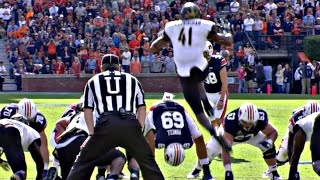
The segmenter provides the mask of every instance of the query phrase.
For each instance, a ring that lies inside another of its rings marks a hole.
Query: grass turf
[[[249,101],[254,103],[260,108],[265,109],[268,113],[270,122],[278,129],[279,136],[276,142],[277,150],[286,130],[289,118],[291,113],[294,108],[304,105],[307,100],[315,98],[307,95],[303,96],[299,95],[276,95],[254,94],[231,94],[228,104],[228,112],[229,112],[238,107],[244,102]],[[34,93],[22,94],[10,93],[12,94],[4,93],[0,95],[0,107],[4,107],[7,103],[18,102],[20,98],[26,97],[34,99],[39,109],[46,117],[48,121],[46,132],[49,137],[57,119],[59,118],[67,106],[72,103],[76,103],[80,97],[79,93],[70,94],[68,93]],[[261,179],[262,173],[266,170],[267,166],[264,162],[261,151],[259,149],[249,145],[238,145],[233,148],[233,155],[232,166],[234,173],[235,179]],[[167,180],[168,179],[185,179],[186,176],[192,169],[196,160],[195,147],[186,151],[186,158],[182,165],[175,167],[169,166],[164,162],[163,149],[156,151],[156,159]],[[224,169],[221,160],[216,158],[211,165],[212,174],[218,179],[224,179]],[[301,179],[319,179],[313,171],[311,165],[306,164],[299,167]],[[26,153],[26,157],[28,169],[28,179],[34,179],[36,175],[35,165],[28,152]],[[161,98],[162,94],[156,93],[146,93],[146,99],[147,107],[149,107]],[[301,158],[301,161],[310,161],[311,157],[310,158],[309,144],[307,144]],[[280,175],[286,178],[288,176],[289,164],[278,168]],[[176,94],[175,99],[182,103],[190,113],[191,112],[190,108],[184,100],[182,94]],[[3,171],[0,167],[0,179],[8,179],[12,173]],[[210,138],[209,134],[200,127],[205,137],[206,142]],[[53,149],[49,145],[50,153]],[[128,172],[125,167],[124,173]],[[95,178],[95,172],[92,177]]]

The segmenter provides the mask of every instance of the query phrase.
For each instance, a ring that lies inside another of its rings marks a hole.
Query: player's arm
[[[220,100],[223,100],[224,99],[226,94],[228,90],[228,81],[227,70],[225,66],[219,71],[221,72],[219,72],[222,84],[221,90],[220,94],[221,98]],[[225,59],[224,61],[226,61]]]
[[[146,113],[146,106],[139,106],[137,109],[137,118],[141,126],[142,129],[142,131],[145,125]]]
[[[231,166],[231,161],[230,152],[228,151],[224,151],[226,150],[222,149],[222,153],[223,163],[225,167],[229,165]],[[223,136],[224,136],[225,139],[229,144],[231,147],[233,143],[233,139],[235,137],[231,134],[225,131]]]
[[[264,129],[262,130],[262,134],[263,132],[266,136],[266,138],[272,140],[272,142],[275,142],[278,136],[278,133],[276,129],[269,123],[268,123]]]
[[[289,131],[288,136],[288,140],[287,149],[289,163],[291,160],[291,158],[293,150],[294,135],[293,133]]]
[[[297,125],[294,128],[294,133],[293,150],[290,161],[290,166],[289,179],[294,179],[295,174],[296,174],[299,161],[302,151],[303,151],[306,140],[306,135],[304,131]]]
[[[208,36],[208,40],[210,40],[218,43],[219,44],[225,45],[227,46],[231,46],[233,42],[233,39],[231,34],[229,33],[224,34],[220,33],[217,32],[217,28],[218,28],[217,26],[213,25],[210,32],[209,32]]]
[[[49,167],[48,168],[49,164],[49,153],[48,146],[47,137],[44,129],[40,134],[40,138],[41,142],[40,150],[43,160],[45,166],[44,167],[46,171]]]
[[[145,138],[146,138],[151,149],[154,155],[155,151],[155,136],[154,132],[155,128],[153,120],[153,113],[151,110],[146,117],[146,119],[144,129],[144,133],[143,131]]]
[[[84,92],[84,100],[83,107],[84,115],[88,130],[89,134],[90,135],[94,134],[94,126],[93,111],[94,103],[93,98],[93,94],[92,89],[91,89],[89,84],[93,82],[89,81],[86,85]]]
[[[171,42],[169,37],[168,36],[165,32],[164,30],[163,30],[159,32],[159,35],[157,39],[153,42],[152,43],[150,47],[150,49],[151,53],[155,53],[158,52],[169,43]]]
[[[65,118],[67,117],[60,119],[56,124],[55,130],[56,128],[56,133],[55,137],[59,137],[66,129],[67,127],[70,123],[70,118]]]
[[[38,144],[43,143],[41,142],[36,142],[38,141],[42,141],[38,139],[34,141],[29,145],[28,149],[31,155],[31,156],[35,163],[36,164],[37,174],[36,180],[38,180],[42,179],[44,169],[44,165],[42,155],[40,151],[40,148]]]

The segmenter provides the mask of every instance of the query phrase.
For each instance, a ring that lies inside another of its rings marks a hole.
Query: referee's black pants
[[[2,147],[4,152],[6,156],[6,158],[14,174],[15,173],[19,171],[24,171],[26,174],[26,164],[25,157],[22,145],[21,144],[21,139],[19,130],[13,127],[4,126],[0,125],[0,147]]]
[[[137,119],[133,117],[124,119],[121,118],[117,115],[108,115],[100,118],[97,123],[94,130],[94,135],[90,137],[86,144],[82,149],[71,170],[67,179],[70,180],[89,180],[96,164],[98,164],[100,156],[106,152],[118,146],[119,146],[129,151],[139,164],[141,169],[142,175],[145,180],[164,180],[164,177],[157,164],[154,156],[145,138],[142,133],[141,126]]]

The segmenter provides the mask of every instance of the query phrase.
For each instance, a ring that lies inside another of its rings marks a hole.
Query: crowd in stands
[[[7,51],[10,63],[9,73],[11,78],[27,73],[33,74],[73,74],[77,76],[82,73],[94,74],[101,71],[100,67],[102,54],[113,53],[121,58],[123,71],[131,73],[172,73],[176,71],[170,44],[158,54],[153,54],[149,52],[150,43],[156,39],[159,31],[163,29],[168,21],[179,19],[179,11],[185,0],[102,0],[56,0],[52,1],[36,0],[1,0],[0,7],[0,37],[7,41]],[[320,9],[319,1],[309,0],[276,0],[218,0],[214,3],[204,0],[196,0],[202,12],[202,18],[216,22],[226,31],[232,31],[234,35],[234,48],[228,48],[215,43],[215,51],[228,59],[228,70],[236,71],[244,67],[248,69],[259,69],[259,64],[255,58],[256,49],[271,48],[279,48],[282,35],[302,35],[320,34]],[[246,38],[246,33],[251,37],[253,44],[250,44]],[[244,79],[252,79],[248,72],[244,74]],[[260,79],[257,75],[254,79]],[[259,74],[257,70],[254,74]]]

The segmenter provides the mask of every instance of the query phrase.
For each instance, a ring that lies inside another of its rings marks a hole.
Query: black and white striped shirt
[[[144,92],[140,83],[135,77],[129,74],[123,72],[115,71],[109,71],[109,70],[98,74],[92,77],[87,83],[84,92],[84,101],[83,108],[90,108],[96,111],[99,116],[105,112],[117,112],[122,107],[129,112],[136,113],[136,109],[141,106],[145,106]]]

